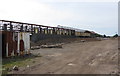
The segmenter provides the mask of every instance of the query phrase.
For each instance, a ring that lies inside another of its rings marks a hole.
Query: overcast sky
[[[81,29],[90,30],[94,31],[101,34],[112,35],[113,35],[118,32],[118,0],[0,0],[0,19],[3,20],[19,21],[20,22],[34,23],[49,26],[58,26],[56,25],[68,26]]]

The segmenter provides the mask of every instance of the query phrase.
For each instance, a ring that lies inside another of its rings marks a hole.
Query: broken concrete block
[[[30,48],[32,49],[30,50],[40,49],[40,46],[34,46]]]
[[[62,48],[62,44],[56,44],[54,45],[41,45],[41,48]]]
[[[18,71],[19,70],[18,66],[15,65],[13,68],[14,71]]]
[[[87,42],[85,40],[81,40],[81,42]]]
[[[27,65],[27,69],[28,68],[31,66]]]

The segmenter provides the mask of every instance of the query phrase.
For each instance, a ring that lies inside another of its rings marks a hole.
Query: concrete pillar
[[[57,34],[60,35],[60,29],[58,27],[57,31]]]
[[[67,35],[69,35],[69,29],[67,29]]]
[[[53,29],[50,29],[50,34],[53,34]]]
[[[59,35],[59,31],[56,27],[56,34]]]
[[[71,30],[69,30],[69,33],[71,37]]]
[[[68,34],[70,37],[70,29],[68,29]]]
[[[43,34],[45,34],[45,28],[42,30],[44,31]]]
[[[34,33],[38,33],[39,32],[39,28],[38,27],[34,27]]]
[[[61,35],[63,35],[63,29],[61,29]]]
[[[74,36],[75,36],[75,30],[71,30],[71,35]]]
[[[62,35],[65,35],[65,32],[63,28],[62,31]]]

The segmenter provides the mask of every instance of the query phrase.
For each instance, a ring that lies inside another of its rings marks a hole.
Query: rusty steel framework
[[[54,35],[56,38],[56,35],[60,37],[62,35],[64,35],[66,37],[71,37],[69,36],[74,37],[75,35],[75,30],[62,28],[57,27],[53,27],[41,25],[35,24],[27,23],[12,21],[4,20],[0,20],[0,36],[2,36],[2,57],[6,57],[15,56],[19,55],[30,54],[30,45],[27,45],[31,42],[29,41],[32,40],[32,36],[36,36],[34,35],[40,36],[38,35],[45,36],[51,36],[53,39]],[[51,35],[48,35],[49,33]],[[46,33],[47,35],[45,35]]]
[[[57,30],[58,31],[64,32],[62,31],[68,32],[68,35],[74,35],[75,34],[75,30],[62,28],[54,27],[47,26],[36,24],[27,23],[12,21],[4,20],[0,20],[0,30],[6,31],[19,32],[28,32],[35,33],[35,29],[39,30],[38,31],[38,33],[45,33],[45,29],[46,31],[46,33],[49,34],[49,30],[52,30],[53,33],[51,34],[57,34]],[[62,36],[62,33],[61,34]]]

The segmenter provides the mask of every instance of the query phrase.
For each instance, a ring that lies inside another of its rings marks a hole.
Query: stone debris
[[[36,57],[41,57],[41,54],[39,53],[34,56]]]
[[[14,71],[18,71],[19,70],[18,66],[15,65],[13,68]]]
[[[81,42],[87,42],[85,40],[81,40]]]
[[[52,57],[61,56],[63,54],[59,53],[56,53],[52,55],[47,55],[48,57]]]
[[[27,69],[28,68],[31,66],[27,65]]]
[[[62,44],[56,44],[54,45],[41,45],[41,48],[62,48]]]
[[[67,64],[70,66],[74,66],[76,64],[70,63]]]
[[[6,68],[6,71],[11,72],[13,70],[10,68]]]
[[[112,75],[116,75],[117,76],[118,75],[119,76],[119,73],[117,71],[113,71],[109,73]]]
[[[35,63],[37,61],[32,61],[32,63]]]
[[[33,46],[32,45],[31,50],[40,49],[40,46]]]

